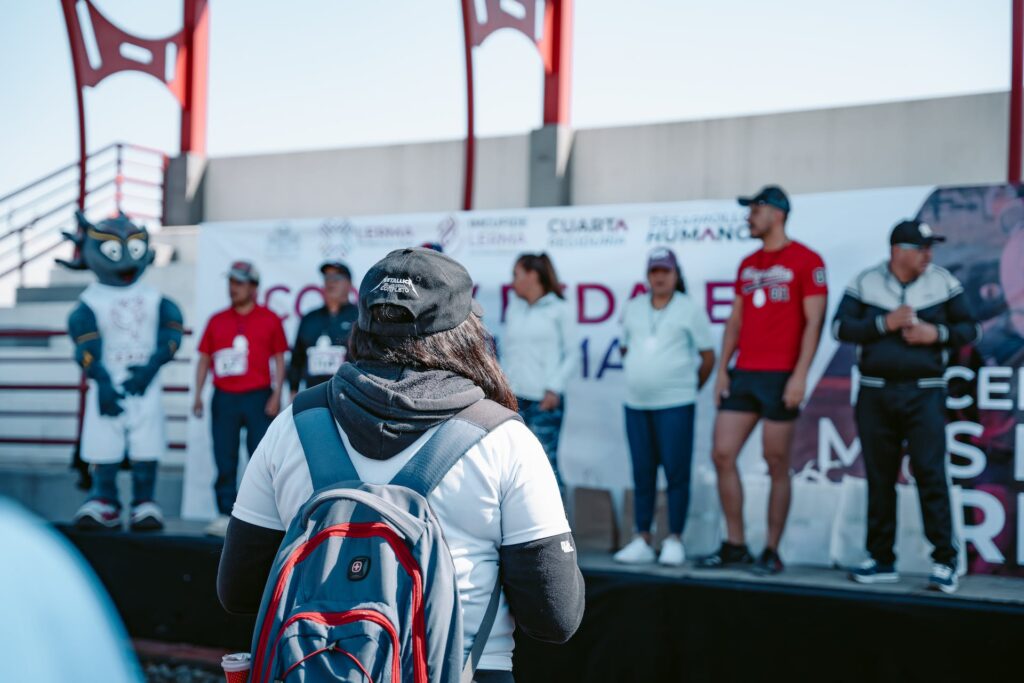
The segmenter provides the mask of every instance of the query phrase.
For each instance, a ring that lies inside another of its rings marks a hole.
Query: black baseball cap
[[[788,214],[790,211],[790,203],[787,195],[780,187],[773,185],[763,187],[756,195],[749,197],[738,197],[738,203],[743,206],[749,206],[753,204],[766,204],[774,207]]]
[[[915,246],[928,246],[946,241],[945,237],[934,233],[928,224],[917,220],[904,220],[897,224],[893,229],[890,236],[890,245],[905,244]]]
[[[429,335],[455,328],[474,314],[482,318],[482,309],[473,298],[473,283],[467,269],[450,257],[428,248],[406,248],[393,251],[369,269],[360,286],[358,327],[366,332],[385,337],[408,337]],[[409,323],[390,323],[374,321],[370,309],[380,304],[391,304],[408,310],[415,319]]]
[[[327,260],[322,263],[319,268],[321,274],[324,274],[327,268],[334,268],[340,271],[341,274],[351,281],[352,277],[349,267],[344,263],[338,260]]]

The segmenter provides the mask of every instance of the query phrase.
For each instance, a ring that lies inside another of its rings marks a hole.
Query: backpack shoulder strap
[[[522,420],[518,414],[488,399],[482,399],[464,409],[441,425],[437,431],[396,475],[390,483],[407,487],[426,497],[439,483],[461,457],[491,431],[509,420]]]
[[[328,397],[330,382],[325,382],[314,387],[306,389],[297,395],[292,405],[293,419],[306,459],[313,485],[314,490],[318,490],[341,481],[359,481],[359,476],[345,448],[329,406]]]
[[[522,418],[516,413],[491,400],[483,399],[471,405],[444,423],[432,437],[390,483],[407,487],[418,492],[425,497],[437,486],[455,463],[487,434],[506,422],[514,419],[522,422]],[[460,683],[471,683],[487,642],[496,618],[501,594],[500,576],[495,582],[483,617],[460,677]]]

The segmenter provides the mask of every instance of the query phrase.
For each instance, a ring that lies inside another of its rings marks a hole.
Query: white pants
[[[166,448],[165,418],[161,400],[163,387],[156,379],[142,396],[129,395],[120,400],[125,412],[115,417],[100,415],[96,382],[90,380],[86,396],[81,445],[81,457],[86,462],[94,464],[107,464],[120,462],[126,454],[134,461],[155,461],[160,459]]]

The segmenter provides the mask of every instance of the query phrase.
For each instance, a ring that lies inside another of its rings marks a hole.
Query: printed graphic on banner
[[[564,481],[573,486],[620,489],[631,483],[630,459],[624,431],[622,355],[619,342],[623,304],[645,290],[647,254],[656,247],[670,247],[678,258],[690,294],[707,312],[719,350],[721,330],[736,295],[735,279],[739,263],[761,246],[746,230],[745,211],[730,200],[660,204],[328,218],[282,221],[224,223],[201,226],[195,314],[197,327],[228,303],[224,275],[231,261],[253,260],[263,273],[259,298],[282,316],[289,339],[294,339],[301,313],[321,305],[319,264],[329,255],[347,263],[358,286],[368,268],[392,249],[435,242],[466,265],[475,282],[486,325],[501,342],[505,310],[511,298],[512,267],[519,253],[547,252],[557,268],[567,302],[573,307],[582,361],[569,385],[558,461]],[[1024,494],[1024,400],[1022,382],[1024,347],[1024,202],[1014,188],[934,189],[927,186],[794,196],[788,234],[821,254],[827,267],[821,275],[832,293],[826,320],[831,320],[842,291],[858,271],[888,258],[888,232],[899,219],[919,215],[950,241],[935,249],[935,260],[960,278],[986,334],[982,340],[963,352],[951,372],[949,443],[955,482],[962,487],[965,533],[972,571],[1017,572],[1024,563],[1018,537]],[[855,350],[824,334],[809,377],[810,398],[797,423],[793,468],[810,494],[864,474],[852,412]],[[184,516],[199,518],[213,514],[209,422],[190,418]],[[694,458],[694,501],[705,497],[701,487],[714,486],[710,456],[714,406],[709,390],[714,378],[697,398]],[[766,468],[760,453],[760,433],[752,435],[738,462],[744,477],[764,476]],[[756,273],[766,306],[771,304],[772,288],[784,286],[784,273]],[[268,257],[268,242],[298,253],[290,258]],[[803,526],[823,538],[825,531],[808,516]],[[712,524],[695,513],[691,521]]]

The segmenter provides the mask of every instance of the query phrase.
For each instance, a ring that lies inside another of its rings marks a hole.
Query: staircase
[[[65,167],[0,199],[0,495],[9,495],[50,519],[68,519],[85,495],[74,491],[77,475],[68,468],[78,436],[81,394],[81,373],[73,358],[73,347],[65,332],[67,316],[84,288],[95,279],[91,273],[72,271],[56,265],[52,259],[72,256],[71,243],[61,239],[60,230],[75,231],[78,183],[77,164]],[[142,279],[181,305],[188,329],[197,326],[190,316],[194,295],[196,227],[162,227],[159,219],[165,158],[154,151],[118,143],[90,155],[86,214],[94,221],[120,210],[148,227],[157,257]],[[188,334],[177,357],[162,370],[169,447],[162,464],[158,498],[169,514],[176,516],[179,507],[194,339]]]

